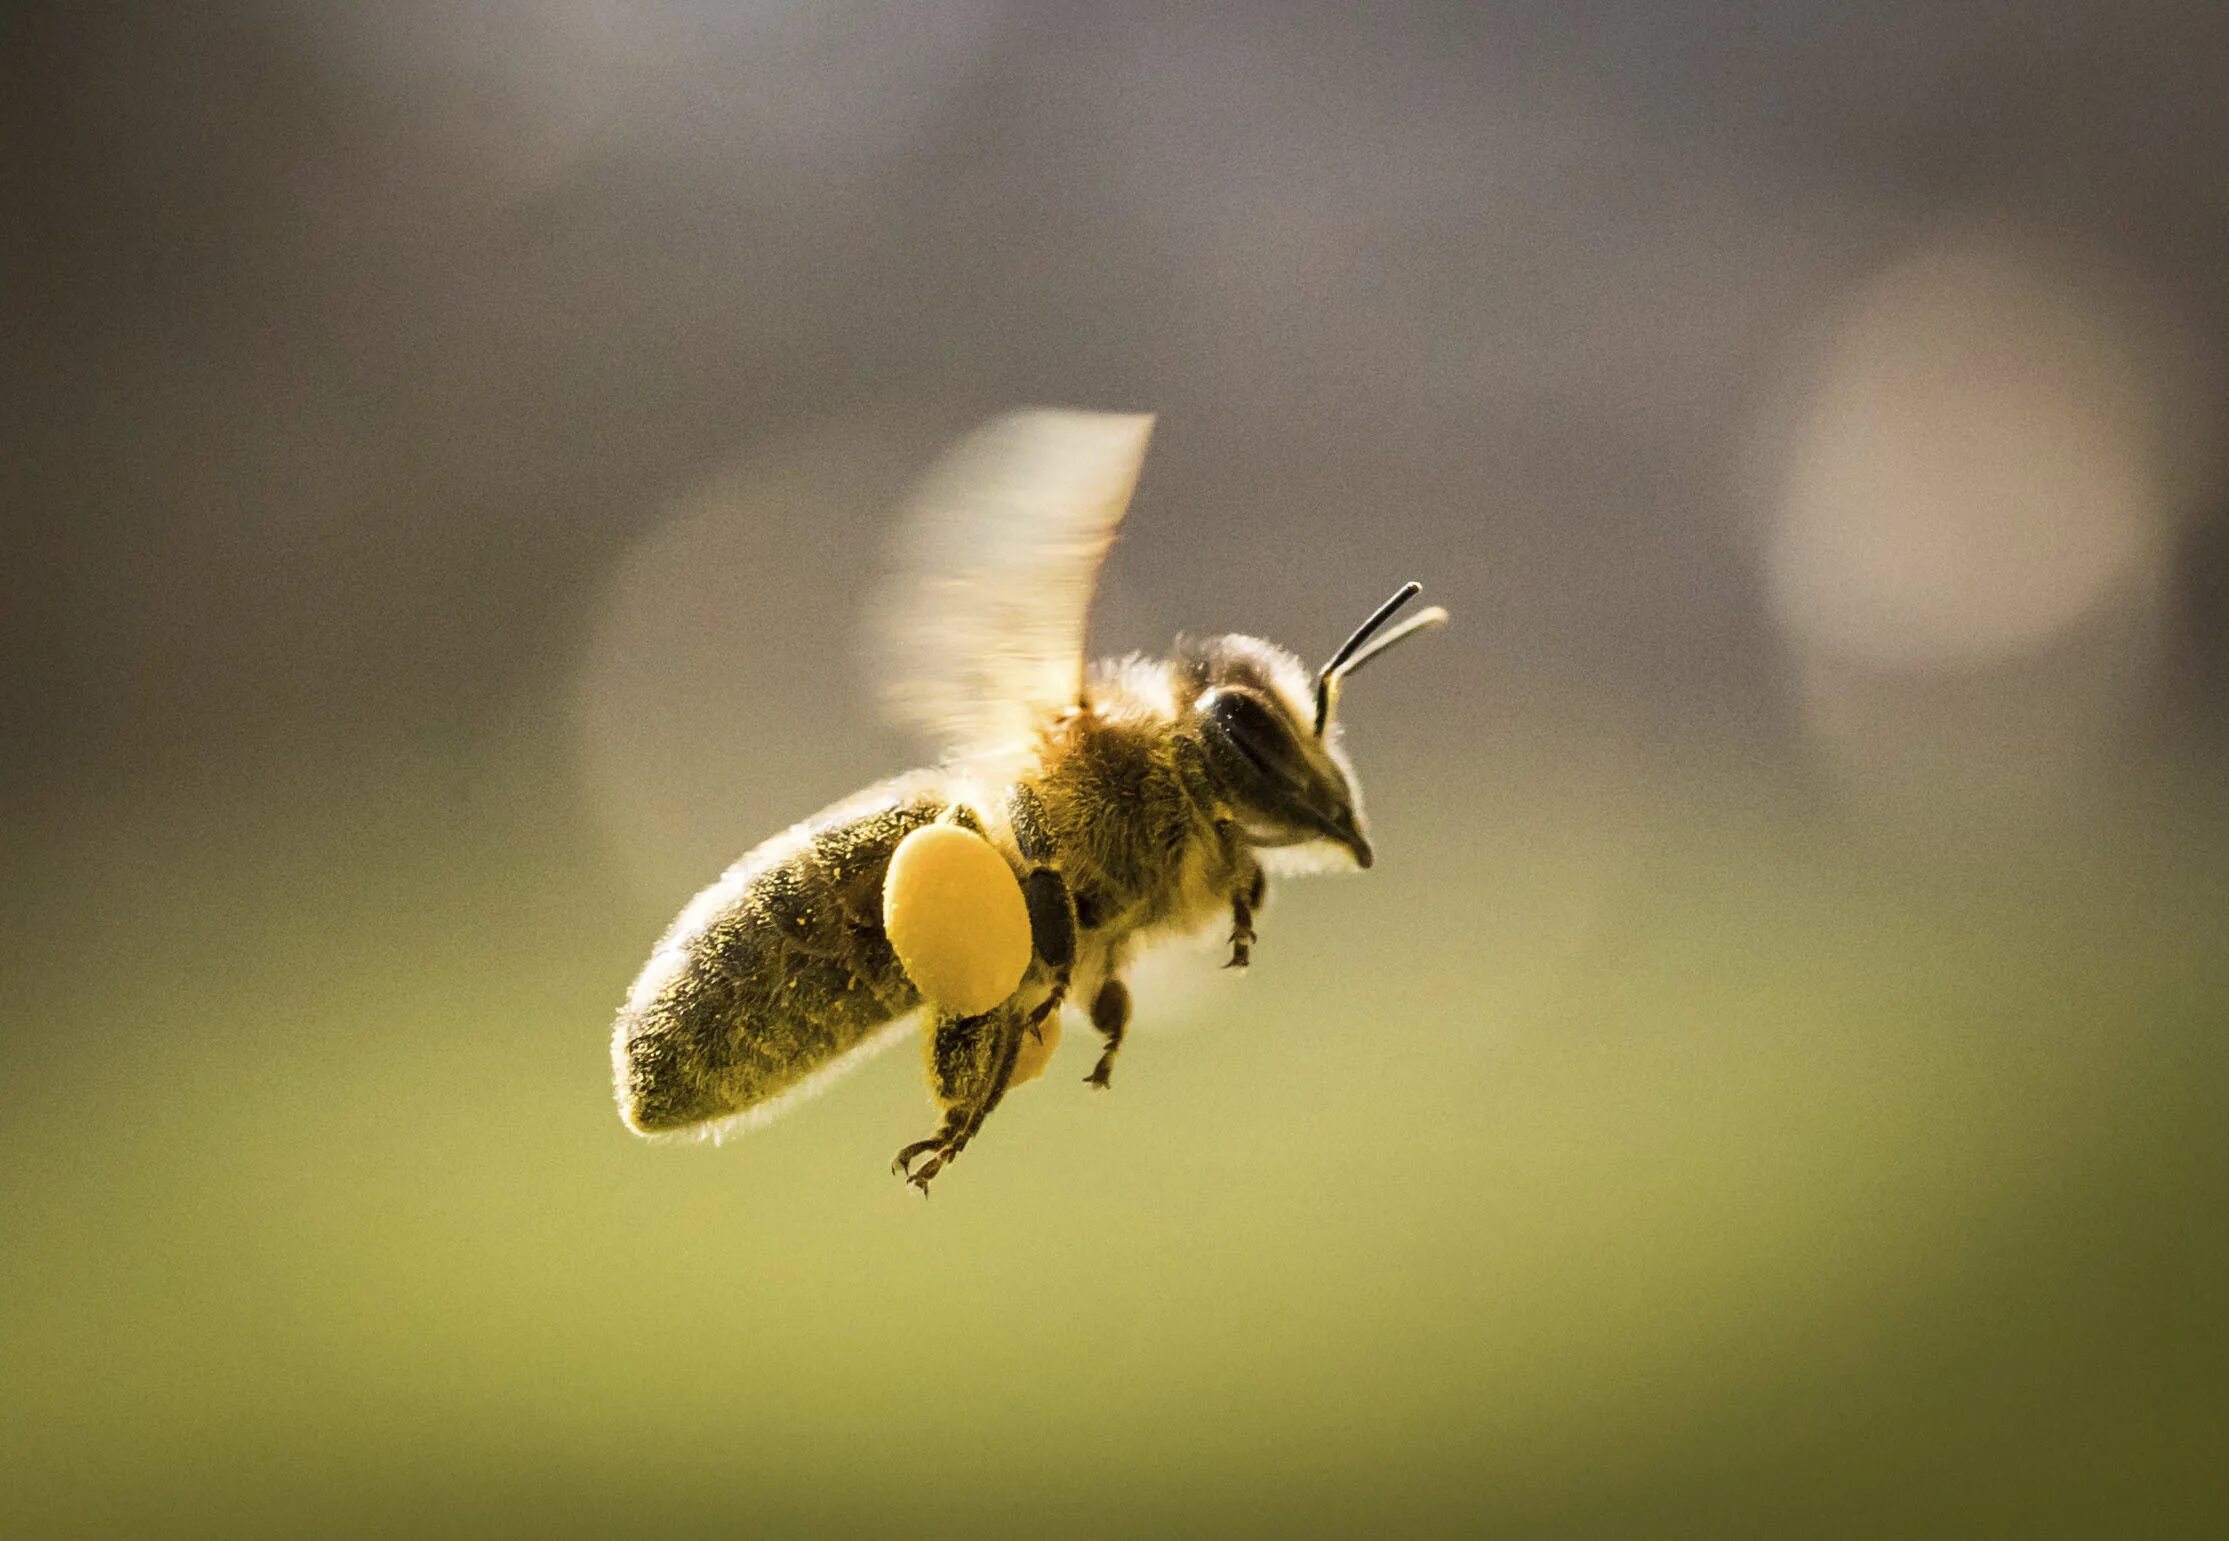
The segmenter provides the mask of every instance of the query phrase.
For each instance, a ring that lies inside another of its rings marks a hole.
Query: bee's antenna
[[[1328,726],[1342,681],[1365,663],[1404,639],[1444,623],[1449,618],[1445,609],[1436,606],[1419,613],[1367,647],[1376,631],[1421,591],[1421,584],[1412,580],[1401,587],[1355,631],[1317,674],[1315,689],[1315,733],[1320,738]]]
[[[1406,583],[1386,601],[1353,633],[1318,673],[1319,685],[1334,676],[1378,629],[1421,591],[1421,583],[1412,580]]]

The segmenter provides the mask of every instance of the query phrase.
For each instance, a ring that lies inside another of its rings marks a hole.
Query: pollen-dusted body
[[[1143,946],[1163,937],[1190,934],[1230,920],[1235,903],[1251,903],[1260,881],[1260,867],[1226,807],[1216,801],[1197,747],[1177,735],[1173,698],[1181,665],[1135,659],[1101,668],[1086,689],[1082,706],[1057,718],[1045,731],[1040,771],[1020,781],[1070,890],[1079,922],[1075,991],[1085,1001]]]
[[[755,848],[684,909],[629,993],[615,1029],[614,1058],[622,1115],[637,1132],[653,1135],[753,1123],[829,1079],[923,1014],[929,1081],[944,1115],[935,1133],[902,1149],[894,1166],[921,1187],[962,1150],[1010,1087],[1041,1071],[1066,1001],[1085,1004],[1105,1047],[1087,1081],[1106,1087],[1131,1011],[1121,971],[1140,948],[1163,937],[1227,924],[1233,967],[1248,963],[1265,882],[1262,858],[1291,847],[1301,868],[1341,854],[1371,864],[1357,792],[1331,717],[1341,677],[1400,638],[1445,619],[1436,609],[1363,646],[1417,587],[1406,586],[1314,678],[1285,650],[1239,635],[1181,644],[1171,660],[1133,658],[1083,671],[1082,624],[1098,562],[1129,499],[1150,419],[1036,412],[1003,420],[965,443],[919,499],[905,574],[885,609],[894,704],[944,741],[946,763],[876,786]],[[987,923],[1012,900],[984,849],[1009,866],[1027,918],[1028,954],[1010,994],[992,1004],[980,980],[1013,977],[1011,922]],[[906,885],[918,883],[925,903],[976,905],[969,924],[908,924]],[[949,840],[915,839],[891,889],[892,856],[911,834],[956,825]],[[886,917],[895,918],[913,973],[893,945]]]
[[[891,853],[906,834],[936,819],[945,807],[926,778],[915,776],[873,788],[755,847],[693,901],[667,930],[629,995],[614,1044],[621,1108],[629,1124],[643,1134],[671,1133],[765,1109],[835,1069],[895,1020],[919,1008],[920,998],[881,932],[882,885]]]

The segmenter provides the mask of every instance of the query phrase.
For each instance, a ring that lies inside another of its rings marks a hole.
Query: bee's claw
[[[1065,1000],[1068,986],[1065,976],[1056,983],[1046,999],[1033,1009],[1025,1020],[1025,1027],[1032,1039],[1039,1042],[1043,1041],[1043,1023],[1060,1009]]]
[[[910,1169],[913,1161],[925,1153],[936,1150],[942,1142],[936,1137],[908,1144],[897,1153],[891,1165],[892,1174],[900,1176],[911,1182],[919,1179]],[[925,1173],[933,1173],[936,1163],[931,1163],[923,1169]]]
[[[930,1182],[957,1155],[966,1138],[941,1133],[937,1136],[915,1142],[900,1150],[892,1165],[893,1172],[928,1196]],[[917,1167],[913,1163],[924,1156]]]
[[[1085,1083],[1101,1090],[1108,1089],[1111,1085],[1111,1055],[1103,1056],[1091,1073],[1084,1078]]]

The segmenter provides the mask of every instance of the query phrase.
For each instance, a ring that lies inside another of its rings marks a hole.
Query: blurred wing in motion
[[[1045,720],[1078,703],[1083,681],[1085,623],[1100,563],[1131,498],[1154,419],[1150,416],[1036,409],[996,419],[963,440],[932,469],[910,501],[897,542],[896,566],[878,604],[877,662],[893,717],[926,730],[947,759],[958,760],[1025,753]]]

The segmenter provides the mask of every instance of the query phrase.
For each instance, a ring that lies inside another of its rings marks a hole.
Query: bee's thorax
[[[1111,945],[1148,932],[1193,929],[1224,911],[1231,882],[1244,858],[1243,846],[1219,815],[1196,733],[1171,706],[1166,686],[1129,665],[1095,683],[1088,709],[1063,718],[1048,732],[1036,772],[1026,779],[1040,800],[1069,885]]]

